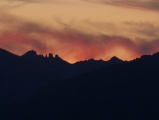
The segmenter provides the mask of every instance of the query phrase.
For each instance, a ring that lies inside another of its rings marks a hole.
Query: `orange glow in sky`
[[[45,54],[49,53],[58,54],[65,60],[71,62],[75,62],[81,60],[90,59],[90,58],[107,60],[111,58],[112,56],[116,56],[124,60],[130,60],[140,56],[144,54],[151,54],[155,52],[159,51],[158,44],[159,46],[159,4],[158,0],[150,0],[152,1],[144,0],[141,1],[137,0],[132,1],[126,0],[120,0],[116,1],[112,0],[0,0],[0,47],[20,55],[24,53],[29,50],[34,49],[40,54]]]

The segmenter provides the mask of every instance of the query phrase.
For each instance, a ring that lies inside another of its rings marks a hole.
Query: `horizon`
[[[139,57],[143,55],[147,55],[155,53],[159,50],[158,45],[159,47],[159,4],[158,0],[150,0],[152,1],[144,0],[140,1],[136,0],[133,1],[125,0],[57,0],[0,0],[0,47],[17,55],[21,55],[26,52],[33,49],[39,54],[46,55],[46,53],[52,53],[57,54],[63,59],[70,63],[74,63],[78,61],[88,60],[92,58],[96,60],[102,59],[103,60],[108,60],[115,56],[123,60],[132,60]]]
[[[29,52],[33,52],[32,51],[36,52],[36,55],[39,56],[39,55],[45,57],[47,56],[48,59],[49,55],[50,54],[52,54],[53,57],[57,56],[56,55],[62,59],[63,60],[69,63],[69,64],[73,64],[84,61],[95,60],[96,61],[101,60],[105,62],[107,62],[111,60],[111,59],[115,57],[120,60],[122,61],[129,62],[133,61],[134,60],[142,57],[142,56],[149,55],[153,55],[157,53],[159,53],[158,51],[154,53],[150,54],[145,54],[141,56],[130,60],[124,60],[116,56],[113,56],[109,59],[108,60],[100,59],[89,58],[84,60],[74,61],[76,62],[70,62],[64,59],[60,56],[57,54],[50,53],[44,54],[46,55],[42,54],[38,54],[37,51],[32,49],[33,50],[29,50],[24,53],[20,55],[17,54],[10,51],[6,50],[2,48],[0,48],[0,50],[3,50],[8,52],[12,54],[20,57],[24,55]]]

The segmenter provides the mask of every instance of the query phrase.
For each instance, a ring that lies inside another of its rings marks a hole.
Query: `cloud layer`
[[[157,0],[73,0],[76,1],[83,1],[97,3],[110,4],[118,6],[127,7],[138,8],[142,8],[156,10],[158,11],[159,9],[159,1]],[[21,5],[24,5],[28,3],[38,3],[53,2],[69,2],[72,0],[2,0],[0,1],[5,3],[5,5],[9,5],[13,4],[12,7],[17,7]]]
[[[159,10],[159,1],[157,0],[87,0],[85,1],[100,3],[110,4],[124,7],[129,7],[140,8],[151,9],[155,10]]]
[[[86,1],[80,0],[75,1],[81,1],[76,3],[72,0],[68,0],[65,2],[61,2],[65,0],[60,0],[60,4],[52,4],[58,2],[54,0],[47,0],[48,4],[38,4],[45,1],[43,0],[4,0],[12,3],[0,5],[0,8],[4,10],[0,12],[0,47],[20,55],[31,49],[37,50],[39,54],[46,54],[51,52],[54,54],[58,54],[64,59],[70,62],[74,62],[91,58],[109,60],[112,56],[116,56],[124,60],[128,60],[133,59],[140,56],[144,54],[151,54],[155,52],[159,51],[158,44],[159,46],[159,26],[157,22],[159,18],[154,16],[158,15],[156,12],[151,16],[151,12],[143,12],[131,10],[124,9],[124,10],[119,7],[110,7],[108,4],[118,5],[126,5],[142,7],[150,9],[156,9],[153,5],[156,1],[136,1],[126,1],[120,0],[116,1],[100,0],[91,0],[90,2]],[[94,7],[99,9],[92,11]],[[13,7],[15,9],[8,10]],[[105,6],[106,2],[108,6]],[[30,11],[28,13],[28,7]],[[78,14],[81,12],[83,14]],[[90,6],[90,9],[87,7]],[[101,4],[98,3],[105,3]]]
[[[59,54],[61,57],[70,62],[74,62],[79,60],[83,60],[91,58],[109,60],[112,56],[116,56],[120,58],[125,60],[129,60],[138,57],[143,54],[150,54],[154,52],[159,50],[158,46],[159,44],[159,40],[147,41],[138,39],[138,41],[140,40],[141,41],[137,43],[130,38],[128,38],[120,36],[116,36],[114,35],[112,36],[104,34],[96,34],[98,35],[83,32],[72,28],[68,25],[65,27],[61,29],[54,29],[51,27],[45,26],[40,24],[27,21],[23,20],[24,19],[19,19],[13,16],[4,14],[0,21],[0,23],[3,24],[5,29],[1,30],[0,39],[0,47],[4,48],[18,54],[22,54],[27,51],[31,49],[35,49],[40,54],[44,54],[51,52],[54,54]],[[135,24],[136,25],[135,23],[125,23],[131,25]],[[141,32],[145,32],[143,31],[138,31]],[[12,22],[9,21],[11,20]],[[150,33],[153,34],[155,33]]]

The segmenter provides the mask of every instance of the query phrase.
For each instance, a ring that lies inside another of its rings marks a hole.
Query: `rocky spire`
[[[54,58],[52,54],[53,53],[49,53],[49,54],[48,58],[51,59],[53,59]]]

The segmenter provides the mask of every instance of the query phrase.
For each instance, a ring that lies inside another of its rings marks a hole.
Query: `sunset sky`
[[[159,0],[0,0],[0,48],[8,50],[16,54],[21,55],[27,51],[32,49],[36,50],[38,54],[42,54],[53,53],[53,55],[57,54],[65,60],[72,63],[81,60],[89,59],[90,58],[107,60],[111,58],[112,56],[116,56],[124,60],[130,60],[140,56],[144,54],[151,54],[159,51]]]

